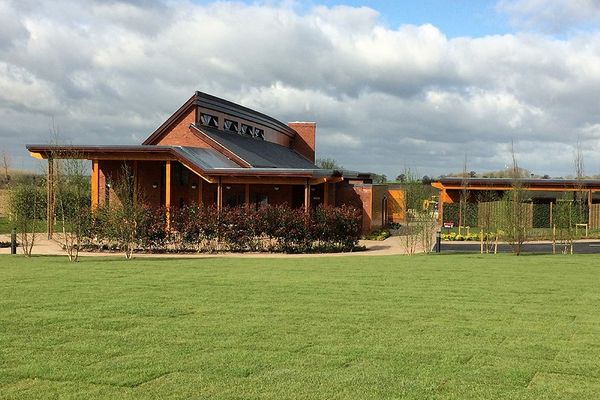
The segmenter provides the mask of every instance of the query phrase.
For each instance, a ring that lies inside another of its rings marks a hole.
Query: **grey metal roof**
[[[371,179],[371,174],[347,170],[341,170],[321,169],[290,150],[277,145],[273,145],[288,151],[281,152],[295,163],[302,166],[264,167],[254,167],[248,168],[240,166],[216,150],[209,148],[201,148],[177,146],[129,145],[40,145],[31,144],[26,146],[29,151],[33,152],[52,153],[54,158],[71,158],[92,159],[107,153],[156,153],[163,154],[164,159],[178,158],[184,160],[194,167],[211,175],[225,175],[230,174],[255,176],[280,176],[321,177],[337,177],[367,179]],[[273,150],[272,144],[248,138],[261,144],[260,148],[271,148],[270,155],[277,155],[281,149]],[[296,156],[301,158],[300,163],[293,160]]]
[[[218,168],[241,168],[240,166],[222,154],[213,149],[206,148],[184,147],[175,147],[185,158],[199,167],[204,170],[208,170]]]
[[[216,129],[198,125],[194,125],[194,127],[211,138],[230,151],[249,163],[252,167],[261,168],[278,168],[307,169],[314,170],[319,168],[314,164],[289,148],[270,142],[244,136],[234,133],[221,131]]]

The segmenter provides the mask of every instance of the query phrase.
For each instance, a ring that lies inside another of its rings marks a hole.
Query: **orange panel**
[[[99,203],[99,169],[98,160],[92,160],[92,165],[91,188],[91,202],[92,210],[96,209]]]
[[[167,216],[166,214],[167,219],[166,224],[168,230],[170,227],[170,217],[171,195],[171,161],[166,161],[165,178],[166,185],[165,186],[165,204],[166,210]]]
[[[388,192],[388,203],[387,201],[388,214],[391,218],[393,222],[405,222],[405,195],[403,190],[399,189],[389,189]]]

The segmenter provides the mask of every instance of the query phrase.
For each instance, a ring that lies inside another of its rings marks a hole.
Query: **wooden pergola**
[[[173,204],[172,197],[172,185],[173,163],[178,162],[198,177],[196,202],[203,205],[203,192],[205,184],[216,184],[216,207],[219,212],[223,207],[224,187],[232,185],[244,185],[244,205],[250,207],[250,185],[270,185],[274,186],[285,185],[304,186],[304,208],[307,213],[311,208],[311,187],[323,184],[323,207],[331,206],[332,185],[344,180],[342,176],[324,175],[318,170],[304,170],[264,168],[223,168],[211,170],[204,170],[181,154],[174,147],[166,146],[40,146],[33,145],[27,147],[33,158],[47,159],[47,223],[48,237],[52,238],[54,226],[54,200],[55,194],[54,173],[54,160],[59,159],[79,159],[91,161],[91,206],[94,211],[101,203],[100,194],[101,190],[100,165],[101,161],[122,161],[132,163],[132,174],[134,178],[134,190],[138,190],[138,177],[142,175],[138,164],[143,161],[151,161],[164,163],[165,186],[164,191],[164,206],[168,211]],[[170,226],[170,215],[167,214],[167,226]]]
[[[458,202],[463,191],[474,192],[492,191],[499,192],[505,192],[512,191],[514,187],[514,180],[510,178],[468,178],[452,177],[450,178],[444,178],[432,183],[432,186],[440,191],[439,198],[439,215],[440,221],[443,221],[443,210],[444,204],[449,204]],[[595,193],[600,193],[600,180],[592,179],[549,179],[523,178],[518,180],[519,187],[528,192],[548,192],[585,193],[587,197],[588,209],[588,219],[592,220],[592,208]]]

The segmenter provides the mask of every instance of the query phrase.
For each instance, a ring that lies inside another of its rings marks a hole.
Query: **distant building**
[[[544,219],[542,227],[550,227],[553,209],[557,202],[575,198],[575,193],[579,193],[579,197],[585,197],[585,203],[587,211],[587,222],[590,228],[600,228],[600,180],[584,179],[580,180],[574,179],[555,179],[521,178],[518,185],[526,192],[529,203],[533,206],[544,205],[548,208],[548,218]],[[445,206],[459,203],[463,194],[467,195],[465,201],[469,203],[476,203],[489,202],[501,199],[505,193],[511,191],[513,182],[512,178],[471,178],[452,177],[440,179],[432,183],[433,187],[439,189],[439,197],[440,221],[458,223],[444,211]]]

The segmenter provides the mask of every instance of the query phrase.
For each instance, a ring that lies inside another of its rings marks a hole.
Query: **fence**
[[[590,224],[590,228],[600,228],[600,204],[592,204],[590,215],[590,219],[589,224]]]
[[[557,224],[558,213],[561,213],[561,219],[567,221],[572,227],[576,224],[589,224],[589,228],[600,228],[600,204],[593,204],[590,212],[587,204],[577,204],[573,202],[540,204],[526,203],[520,205],[524,208],[518,212],[526,219],[525,226],[531,228],[551,228],[553,224]],[[452,222],[456,226],[460,225],[464,226],[479,227],[493,226],[502,216],[503,202],[499,201],[490,202],[468,203],[463,205],[462,210],[459,203],[444,204],[443,222]]]

